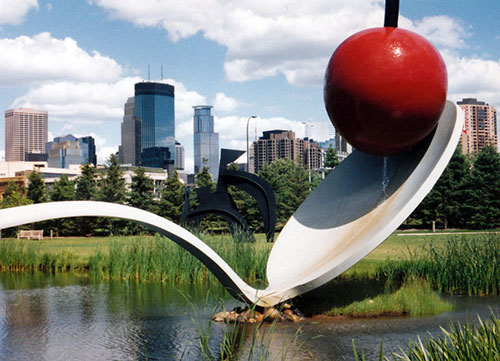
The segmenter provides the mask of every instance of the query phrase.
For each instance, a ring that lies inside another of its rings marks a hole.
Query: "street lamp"
[[[254,115],[253,115],[249,117],[247,121],[246,132],[246,137],[247,155],[247,172],[249,172],[249,127],[250,119],[254,118],[258,118]]]

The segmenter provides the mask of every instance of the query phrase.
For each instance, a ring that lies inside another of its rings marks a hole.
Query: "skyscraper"
[[[129,97],[124,106],[124,114],[123,121],[121,125],[121,145],[119,153],[120,159],[120,163],[123,164],[137,165],[137,161],[140,160],[140,127],[141,125],[139,120],[135,116],[134,97]]]
[[[306,169],[316,169],[321,167],[321,150],[319,144],[311,139],[307,138],[301,139],[296,138],[294,131],[278,130],[263,131],[263,136],[253,143],[253,152],[254,172],[257,173],[263,169],[267,165],[278,159],[285,158],[291,159],[298,164],[303,164]]]
[[[174,96],[174,87],[170,84],[150,82],[135,83],[135,96],[128,99],[125,105],[124,119],[122,125],[122,143],[120,149],[120,159],[122,163],[136,165],[161,168],[172,170],[175,162],[175,119]]]
[[[180,143],[176,141],[175,148],[176,146],[175,157],[175,168],[178,170],[184,170],[185,166],[185,155],[184,148]]]
[[[204,105],[194,106],[194,115],[193,119],[194,123],[194,167],[195,173],[199,173],[203,168],[204,159],[206,160],[206,164],[209,168],[209,172],[215,180],[218,176],[219,166],[219,134],[214,132],[214,118],[211,114],[211,110],[212,106]]]
[[[475,98],[466,98],[457,102],[457,103],[465,113],[465,120],[460,141],[463,154],[476,153],[483,147],[487,145],[492,145],[496,150],[498,145],[497,134],[496,109],[483,101],[479,101]]]
[[[48,155],[48,166],[55,168],[69,168],[69,164],[93,164],[95,167],[97,163],[95,148],[95,143],[94,138],[90,136],[77,138],[70,134],[63,137],[55,137],[52,142],[47,142],[45,146],[45,151]]]
[[[43,153],[45,144],[48,139],[48,111],[23,108],[11,109],[5,111],[5,161],[25,161],[25,154],[30,153],[39,154]]]

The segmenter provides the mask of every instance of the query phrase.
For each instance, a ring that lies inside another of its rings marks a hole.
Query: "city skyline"
[[[246,150],[245,127],[249,116],[258,115],[250,124],[251,138],[267,129],[289,129],[304,137],[303,121],[312,118],[311,138],[321,141],[322,129],[328,121],[322,98],[322,81],[328,58],[341,41],[353,33],[368,27],[381,26],[383,21],[383,1],[362,0],[354,2],[317,0],[311,3],[281,2],[232,2],[174,3],[158,1],[124,2],[97,0],[79,2],[19,0],[5,6],[0,17],[0,104],[3,109],[26,107],[48,110],[49,114],[49,138],[70,133],[76,136],[95,136],[99,163],[118,150],[123,109],[133,84],[144,80],[161,81],[174,85],[176,89],[176,137],[186,150],[186,171],[193,172],[192,106],[199,104],[214,105],[216,130],[220,135],[220,147]],[[495,17],[500,4],[492,0],[482,1],[471,7],[468,1],[401,1],[400,27],[416,31],[429,39],[438,47],[448,67],[449,79],[449,99],[456,102],[466,97],[477,98],[497,107],[500,102],[500,84],[491,80],[500,77],[500,27]],[[0,132],[0,158],[5,157],[5,136]]]

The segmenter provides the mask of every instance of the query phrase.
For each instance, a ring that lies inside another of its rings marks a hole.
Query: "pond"
[[[91,283],[88,279],[60,274],[53,277],[41,274],[23,275],[0,272],[0,360],[196,360],[201,358],[198,351],[199,335],[210,334],[209,344],[212,349],[217,350],[222,339],[225,325],[209,322],[211,316],[223,300],[226,309],[231,309],[239,304],[225,295],[221,287],[208,288],[202,285],[188,286],[118,282]],[[478,314],[484,319],[488,318],[491,311],[500,312],[500,297],[477,298],[463,297],[453,297],[458,310],[433,317],[421,318],[381,318],[365,320],[308,320],[298,324],[286,323],[275,325],[268,348],[273,356],[281,355],[287,350],[286,359],[307,360],[334,360],[353,359],[352,340],[371,360],[378,354],[381,338],[387,350],[405,348],[410,338],[426,337],[427,332],[439,332],[439,325],[447,326],[451,320],[463,322],[469,317],[474,323]],[[302,345],[296,355],[292,357],[295,348],[291,346],[295,340]],[[247,356],[243,352],[240,358],[246,360]]]

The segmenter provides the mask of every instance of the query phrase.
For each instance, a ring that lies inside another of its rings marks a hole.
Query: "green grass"
[[[0,269],[13,271],[88,272],[97,278],[132,279],[147,281],[184,282],[210,281],[215,279],[198,260],[169,240],[152,236],[131,237],[60,238],[52,240],[34,241],[8,239],[0,239]],[[407,278],[427,278],[431,286],[443,291],[464,292],[470,294],[498,294],[500,277],[498,264],[499,236],[470,234],[457,236],[442,234],[427,236],[393,234],[363,260],[342,275],[340,279],[354,279],[359,280],[376,278],[393,283],[395,289]],[[200,234],[201,238],[208,244],[244,279],[252,283],[265,285],[265,267],[272,244],[266,243],[264,234],[256,234],[256,243],[234,242],[230,235],[212,235]],[[452,261],[443,262],[444,255],[454,257]],[[466,248],[470,244],[475,244],[474,248]],[[463,282],[465,273],[468,278]],[[474,283],[467,281],[475,279]],[[374,295],[361,295],[365,297]]]
[[[201,262],[192,255],[173,242],[161,236],[141,236],[137,237],[76,238],[36,241],[1,240],[0,245],[0,269],[4,271],[25,272],[71,272],[80,273],[87,272],[95,279],[131,280],[161,282],[216,282],[215,278]],[[225,236],[204,236],[204,241],[211,247],[245,280],[250,283],[265,284],[265,268],[270,247],[263,237],[257,237],[258,242],[254,243],[239,242],[235,244],[229,234]]]
[[[387,356],[383,357],[383,344],[380,351],[379,361],[398,361],[439,361],[443,360],[456,361],[495,361],[500,359],[500,321],[496,315],[492,313],[489,322],[483,322],[479,317],[479,326],[472,325],[468,322],[464,325],[460,325],[459,323],[453,324],[447,329],[442,328],[442,336],[436,336],[430,335],[427,341],[423,342],[419,337],[417,342],[410,341],[407,352],[401,350],[399,353],[391,352],[390,358]],[[366,360],[365,356],[358,353],[353,343],[355,360]]]
[[[398,290],[392,293],[387,292],[374,297],[355,302],[343,307],[335,307],[325,312],[324,315],[333,316],[362,317],[393,316],[398,315],[421,316],[426,316],[433,315],[452,310],[453,304],[440,298],[438,294],[432,290],[430,286],[424,281],[414,280],[406,283]]]
[[[442,246],[429,245],[416,252],[411,253],[404,259],[389,260],[376,269],[377,278],[385,281],[388,287],[394,288],[406,280],[416,278],[421,278],[427,280],[433,288],[437,289],[441,292],[460,293],[465,293],[469,295],[498,295],[500,291],[500,240],[498,236],[481,236],[450,239]]]

